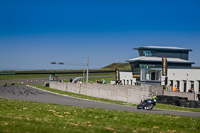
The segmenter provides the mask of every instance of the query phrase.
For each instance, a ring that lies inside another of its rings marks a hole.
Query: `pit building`
[[[179,89],[180,92],[188,92],[189,89],[194,88],[195,92],[198,93],[200,92],[200,69],[193,69],[191,65],[195,63],[191,61],[189,61],[189,54],[192,50],[191,49],[176,47],[151,46],[143,46],[145,47],[134,48],[134,50],[137,50],[139,54],[139,57],[138,57],[126,60],[131,64],[131,72],[119,71],[119,76],[121,81],[123,85],[140,85],[144,84],[157,85],[166,85],[171,88],[175,86]],[[167,75],[163,77],[162,70],[163,70],[162,59],[164,56],[167,60]]]

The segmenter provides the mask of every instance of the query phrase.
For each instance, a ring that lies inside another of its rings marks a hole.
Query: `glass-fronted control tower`
[[[143,46],[145,47],[134,48],[134,50],[138,50],[139,54],[139,57],[127,60],[131,65],[133,75],[136,79],[137,83],[142,84],[147,84],[160,85],[161,83],[162,59],[162,56],[167,57],[168,67],[170,69],[190,69],[194,63],[188,60],[189,58],[189,51],[193,51],[190,49],[175,47],[171,47],[151,46]]]

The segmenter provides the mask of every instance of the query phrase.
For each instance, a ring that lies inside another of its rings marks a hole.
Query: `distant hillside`
[[[128,63],[113,63],[109,65],[102,68],[100,69],[103,70],[113,70],[117,69],[122,70],[131,70],[131,65]]]

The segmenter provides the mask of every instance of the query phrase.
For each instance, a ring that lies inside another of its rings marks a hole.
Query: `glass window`
[[[153,70],[153,71],[149,69],[149,70],[142,69],[141,74],[141,80],[144,81],[160,81],[161,79],[161,71],[159,70]]]
[[[156,71],[156,80],[161,80],[161,71]]]
[[[152,54],[157,52],[153,50],[139,50],[139,55],[142,56],[152,56],[154,55]]]
[[[131,65],[132,69],[132,72],[137,74],[138,73],[140,72],[140,67],[138,63],[135,63]]]

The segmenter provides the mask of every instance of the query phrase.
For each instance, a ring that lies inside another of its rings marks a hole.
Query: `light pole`
[[[88,79],[89,67],[89,58],[88,56],[86,65],[87,69],[86,82],[87,83],[88,83]]]
[[[88,56],[87,61],[86,63],[80,63],[74,64],[70,63],[58,62],[59,63],[55,62],[51,62],[51,64],[55,64],[64,65],[64,64],[69,65],[79,65],[80,67],[80,65],[83,66],[84,66],[83,73],[83,79],[84,77],[84,70],[86,65],[87,70],[86,79],[86,83],[88,83],[89,71],[89,58]]]

